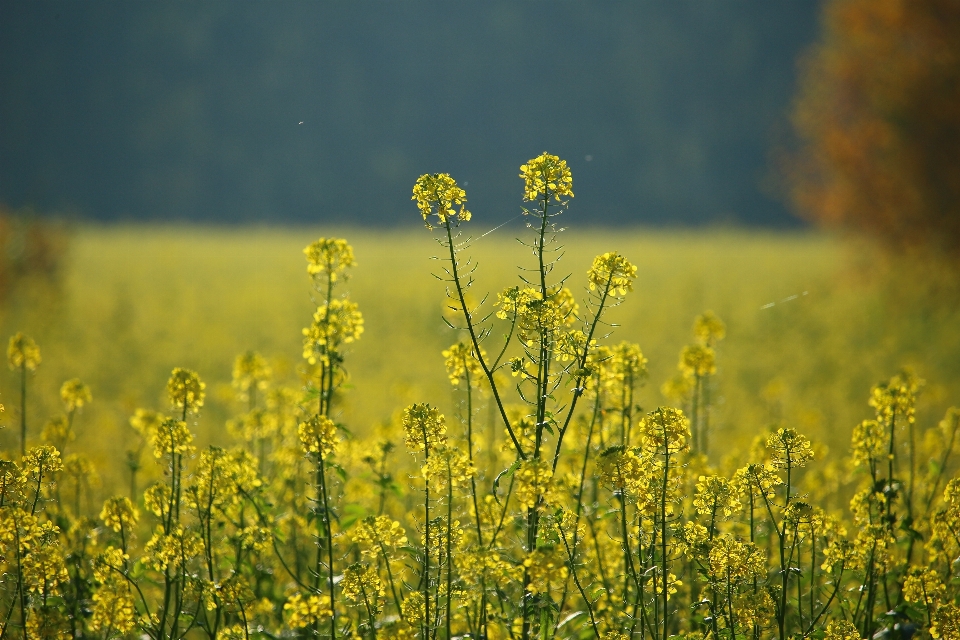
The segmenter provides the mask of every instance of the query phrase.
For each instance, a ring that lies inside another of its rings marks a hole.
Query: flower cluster
[[[594,290],[599,289],[603,292],[622,296],[633,289],[633,281],[636,277],[637,267],[633,265],[623,256],[615,252],[608,252],[594,258],[593,263],[588,272],[589,289]]]
[[[308,264],[307,270],[310,275],[315,276],[326,274],[331,282],[335,282],[345,274],[346,269],[356,266],[353,250],[345,239],[326,238],[322,237],[307,246],[303,251],[306,257]]]
[[[470,220],[472,214],[465,208],[466,198],[466,193],[449,174],[443,173],[436,174],[424,174],[417,180],[414,186],[412,199],[416,202],[428,230],[432,228],[429,219],[431,215],[436,215],[439,224],[444,225],[451,219],[456,219],[457,222]]]
[[[572,190],[572,175],[566,161],[545,152],[520,166],[520,176],[524,181],[524,201],[534,201],[541,197],[547,199],[552,197],[558,200],[567,197],[574,197]]]
[[[15,369],[22,368],[31,371],[35,371],[41,361],[40,351],[33,339],[19,332],[13,336],[9,340],[7,353],[9,365],[11,369]]]

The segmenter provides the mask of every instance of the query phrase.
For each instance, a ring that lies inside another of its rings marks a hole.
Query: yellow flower
[[[524,201],[536,201],[541,194],[545,199],[552,196],[557,200],[566,197],[574,197],[572,190],[572,175],[565,161],[556,156],[544,152],[539,156],[530,160],[520,167],[520,176],[524,181]]]
[[[674,543],[680,553],[691,559],[695,557],[702,556],[708,548],[707,544],[709,540],[709,532],[705,526],[693,521],[686,523],[681,527],[676,530]]]
[[[877,420],[886,423],[890,421],[895,415],[899,415],[909,423],[913,423],[915,419],[915,405],[917,394],[925,382],[908,370],[905,370],[893,377],[887,382],[876,386],[871,389],[871,397],[868,404],[875,408]]]
[[[661,407],[647,414],[639,424],[644,449],[652,453],[663,454],[671,454],[686,451],[689,447],[690,433],[689,422],[680,409]]]
[[[37,480],[43,476],[59,471],[63,469],[63,464],[61,460],[59,451],[55,447],[48,445],[43,445],[29,450],[21,463],[23,472],[28,477]]]
[[[243,354],[237,356],[234,362],[232,373],[232,386],[240,392],[241,400],[246,400],[250,389],[263,390],[267,388],[271,374],[271,368],[264,358],[258,352],[248,351]]]
[[[795,468],[805,466],[814,456],[810,441],[794,429],[782,428],[770,436],[767,441],[767,446],[771,451],[771,464],[774,469],[783,469],[789,466]]]
[[[149,439],[151,436],[161,425],[167,418],[158,412],[146,409],[138,408],[130,419],[129,422],[132,428],[143,437]]]
[[[113,630],[123,635],[129,632],[135,627],[136,615],[133,595],[128,585],[117,580],[108,580],[93,595],[93,608],[90,626],[95,632]],[[107,637],[113,634],[107,633]]]
[[[303,357],[311,364],[316,364],[318,357],[326,364],[330,364],[330,353],[335,352],[344,344],[351,343],[359,339],[364,330],[364,320],[357,304],[344,299],[336,299],[319,307],[313,317],[313,322],[310,327],[303,329]]]
[[[306,453],[317,453],[324,458],[335,452],[340,442],[337,432],[335,423],[326,416],[316,415],[299,424],[298,433],[302,450]]]
[[[515,319],[518,337],[529,345],[531,340],[542,336],[548,338],[559,329],[570,326],[576,321],[578,306],[571,291],[565,287],[555,287],[548,290],[545,301],[540,292],[530,287],[521,288],[515,287],[498,294],[497,317],[504,319],[511,318]]]
[[[307,246],[303,251],[308,263],[308,274],[315,276],[326,273],[331,282],[335,282],[340,276],[345,274],[345,270],[356,265],[352,248],[345,239],[326,238],[322,237]]]
[[[638,455],[637,451],[619,446],[607,448],[602,452],[598,462],[600,479],[600,484],[611,491],[618,492],[626,499],[632,502],[636,502],[641,511],[645,512],[652,508],[656,498],[656,492],[651,489],[651,473],[657,470],[655,462],[642,454]]]
[[[62,449],[66,444],[75,440],[75,435],[71,427],[70,422],[66,416],[58,415],[51,418],[44,427],[41,436],[43,441],[58,447]]]
[[[368,516],[359,522],[353,530],[352,537],[360,548],[362,556],[374,556],[392,551],[407,544],[407,538],[401,524],[387,516]]]
[[[540,548],[529,553],[523,563],[529,579],[527,590],[534,595],[541,593],[550,593],[552,585],[556,585],[565,581],[568,575],[568,569],[565,562],[561,558],[553,549],[545,548]]]
[[[25,336],[23,333],[19,332],[11,337],[8,346],[8,362],[11,369],[23,368],[30,371],[35,371],[41,360],[40,350],[32,338]]]
[[[116,532],[120,532],[121,528],[135,526],[139,518],[138,512],[128,497],[114,497],[106,500],[100,514],[100,518],[103,522],[105,526]]]
[[[588,272],[589,289],[607,291],[612,295],[618,295],[622,296],[633,289],[633,281],[636,276],[637,267],[633,265],[623,256],[615,252],[607,252],[594,258],[593,263]]]
[[[722,320],[711,311],[707,311],[695,319],[694,328],[694,336],[699,343],[707,347],[711,347],[725,337],[726,328]]]
[[[469,373],[471,384],[476,385],[484,375],[483,369],[472,345],[458,342],[446,350],[442,351],[448,376],[452,385],[456,387]],[[486,354],[481,347],[480,356],[485,358]]]
[[[666,585],[664,585],[664,581],[659,578],[662,574],[658,568],[655,586],[655,593],[658,595],[662,595],[666,586],[667,592],[667,599],[670,600],[672,596],[678,592],[678,588],[683,585],[683,581],[679,579],[672,573],[668,572],[667,576]]]
[[[771,467],[756,462],[736,471],[733,482],[739,486],[743,492],[750,491],[754,496],[772,499],[776,494],[776,488],[784,482]]]
[[[737,580],[763,577],[766,572],[766,564],[762,551],[751,542],[740,542],[729,536],[722,536],[715,539],[709,555],[711,573],[715,578]]]
[[[712,375],[716,372],[715,353],[712,348],[702,345],[696,344],[684,347],[681,353],[679,367],[680,371],[686,376],[705,376]]]
[[[856,467],[881,459],[886,456],[889,442],[887,429],[875,420],[865,420],[853,428],[851,458]]]
[[[69,579],[63,555],[56,544],[46,544],[38,547],[24,557],[22,563],[23,578],[28,592],[43,596],[56,595],[60,584],[66,583]]]
[[[412,624],[416,624],[420,622],[424,619],[426,610],[424,597],[422,591],[412,591],[406,596],[401,604],[401,610],[406,621]]]
[[[428,229],[433,229],[428,219],[432,215],[436,215],[440,224],[446,224],[449,219],[456,218],[457,222],[471,220],[471,214],[464,206],[467,200],[465,191],[457,185],[456,181],[448,174],[444,173],[424,174],[418,178],[413,188],[412,200],[416,200],[418,208]]]
[[[424,476],[427,481],[446,485],[448,481],[452,486],[458,486],[473,477],[476,472],[476,468],[470,461],[467,453],[448,445],[442,445],[429,458],[427,463],[422,470]]]
[[[89,388],[84,384],[78,378],[74,378],[63,383],[60,390],[60,395],[67,412],[72,412],[90,402],[92,398]]]
[[[532,509],[536,507],[540,498],[548,496],[553,478],[553,472],[548,462],[539,459],[522,461],[514,473],[514,493],[521,508]]]
[[[194,435],[188,430],[186,422],[168,417],[156,431],[151,434],[150,443],[154,450],[155,458],[160,459],[167,455],[181,455],[190,453],[193,449],[192,443]]]
[[[76,482],[86,482],[94,484],[99,482],[99,477],[93,464],[84,454],[68,454],[63,461],[64,472],[73,477]]]
[[[379,600],[384,594],[384,587],[377,573],[375,566],[364,563],[354,563],[345,569],[340,584],[343,596],[358,604],[365,604],[376,612]]]
[[[328,619],[333,616],[329,595],[310,595],[305,598],[298,593],[291,596],[284,605],[284,612],[288,626],[295,628],[306,628],[321,620]]]
[[[845,620],[832,620],[827,625],[825,631],[824,640],[861,640],[861,633],[852,622]]]
[[[167,384],[167,390],[170,403],[174,408],[185,409],[187,413],[195,413],[203,406],[205,397],[205,385],[195,372],[181,368],[175,368],[172,372]]]
[[[150,486],[144,493],[144,505],[146,510],[158,517],[164,518],[169,509],[171,497],[171,490],[168,484],[158,482]]]
[[[905,600],[923,605],[931,610],[936,609],[945,598],[947,591],[937,571],[933,569],[924,570],[914,566],[903,584],[903,596]]]
[[[112,580],[118,572],[123,571],[129,559],[128,555],[123,553],[123,551],[112,546],[109,546],[93,560],[93,570],[95,578],[100,582],[105,584]]]
[[[23,636],[39,640],[72,640],[69,621],[66,615],[58,608],[49,604],[39,604],[27,619],[27,624]]]
[[[719,476],[700,476],[696,488],[697,492],[693,503],[698,515],[710,515],[714,517],[724,517],[728,518],[741,510],[742,492],[738,484]]]
[[[185,530],[182,526],[178,526],[169,534],[164,534],[163,529],[158,527],[152,537],[145,545],[143,563],[159,571],[163,571],[168,568],[177,570],[202,553],[204,548],[202,540],[196,532]]]
[[[404,409],[401,419],[404,432],[406,446],[413,452],[423,451],[427,448],[431,449],[446,442],[446,424],[444,416],[436,408],[424,403],[416,403]]]

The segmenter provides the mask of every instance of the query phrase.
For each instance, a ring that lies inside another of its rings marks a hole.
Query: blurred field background
[[[137,407],[166,410],[164,383],[175,365],[195,369],[208,386],[208,400],[196,427],[201,443],[229,444],[225,420],[243,410],[229,385],[233,358],[251,348],[272,361],[278,382],[297,385],[302,330],[314,310],[302,248],[321,235],[345,237],[354,245],[358,263],[347,286],[364,313],[366,331],[346,362],[352,378],[342,406],[342,422],[361,436],[410,402],[428,401],[451,413],[456,407],[439,352],[457,339],[443,321],[443,285],[431,276],[438,246],[422,227],[388,232],[353,228],[291,228],[83,225],[70,232],[59,277],[42,282],[22,282],[4,304],[0,323],[5,337],[20,329],[35,337],[44,360],[30,384],[28,410],[31,440],[37,442],[44,422],[60,411],[57,392],[62,381],[78,376],[90,386],[95,400],[78,418],[76,450],[88,451],[103,476],[103,495],[125,481],[124,453],[136,440],[127,420]],[[638,265],[637,289],[611,317],[621,325],[606,342],[636,341],[649,359],[649,379],[638,400],[647,409],[666,403],[659,386],[675,373],[679,349],[690,340],[693,317],[710,308],[727,323],[727,339],[720,343],[715,412],[715,462],[748,446],[752,437],[780,417],[829,448],[834,459],[844,455],[853,425],[872,414],[866,403],[869,387],[908,365],[928,381],[917,416],[927,426],[960,397],[960,314],[949,278],[900,262],[893,268],[873,250],[812,232],[779,232],[726,229],[675,231],[635,228],[611,230],[573,228],[561,234],[568,249],[560,264],[574,292],[583,292],[589,262],[596,253],[617,249]],[[514,266],[530,263],[529,252],[514,239],[526,229],[506,227],[477,241],[470,252],[479,265],[473,298],[516,284]],[[9,371],[0,375],[0,400],[7,405],[0,449],[16,450],[19,376]],[[470,226],[479,233],[493,227],[478,217]]]

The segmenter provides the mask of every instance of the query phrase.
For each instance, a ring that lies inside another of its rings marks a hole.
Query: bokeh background
[[[659,386],[672,376],[696,315],[711,308],[728,323],[727,339],[720,345],[714,425],[730,456],[775,422],[786,421],[813,436],[839,461],[853,425],[869,415],[868,388],[908,365],[927,381],[918,416],[929,425],[960,399],[960,301],[956,264],[960,219],[960,88],[960,8],[950,0],[542,2],[350,2],[65,3],[5,1],[0,3],[0,323],[4,338],[21,329],[38,340],[45,360],[30,383],[31,438],[60,410],[57,389],[68,378],[81,377],[96,398],[77,422],[79,445],[97,459],[109,487],[134,436],[126,421],[137,407],[164,409],[164,383],[172,366],[195,368],[208,384],[208,404],[196,427],[203,442],[226,442],[225,420],[243,409],[228,385],[234,356],[253,348],[271,359],[279,382],[297,385],[301,335],[314,309],[301,249],[320,235],[348,237],[359,261],[348,287],[366,316],[366,334],[352,349],[341,420],[363,434],[410,402],[427,401],[456,410],[439,352],[458,338],[443,324],[443,286],[431,277],[437,248],[410,201],[410,187],[421,172],[450,172],[468,191],[478,272],[475,297],[516,284],[515,267],[531,259],[515,238],[524,235],[519,164],[545,150],[569,160],[576,196],[561,221],[571,288],[580,295],[592,255],[618,250],[639,266],[636,291],[616,313],[616,339],[636,341],[648,356],[650,375],[639,402],[647,409],[666,402]],[[18,377],[0,372],[0,401],[6,403],[0,449],[13,450],[16,440]]]

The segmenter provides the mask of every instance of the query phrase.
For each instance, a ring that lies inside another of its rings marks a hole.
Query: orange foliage
[[[790,197],[802,216],[823,225],[871,234],[896,250],[933,249],[960,258],[960,3],[956,0],[827,0],[824,9],[822,38],[803,61],[800,91],[792,119],[802,145],[789,167]]]
[[[38,278],[44,282],[52,282],[56,280],[62,264],[67,242],[66,235],[60,225],[32,215],[16,214],[0,204],[0,301],[4,300],[23,279]]]

